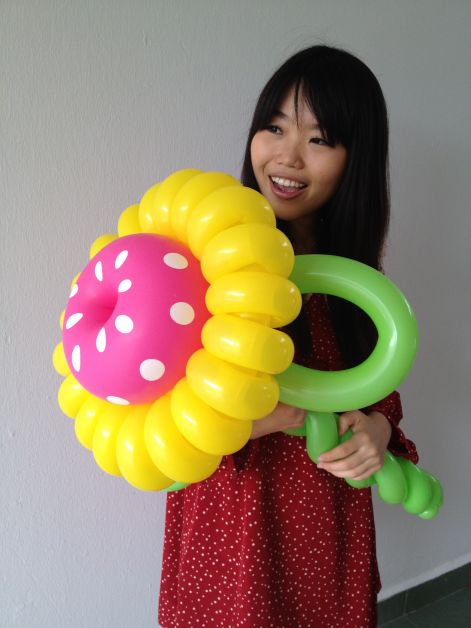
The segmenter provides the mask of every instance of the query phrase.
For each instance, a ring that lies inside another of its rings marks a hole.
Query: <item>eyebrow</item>
[[[273,113],[273,118],[278,117],[284,120],[289,120],[289,116],[283,112],[279,110],[275,110]],[[309,126],[309,129],[316,130],[320,130],[320,126],[317,122],[314,124]]]

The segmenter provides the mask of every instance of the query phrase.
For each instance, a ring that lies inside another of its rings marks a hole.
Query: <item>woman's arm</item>
[[[339,434],[343,435],[348,429],[352,430],[353,436],[347,441],[320,456],[318,462],[318,466],[338,477],[355,480],[366,479],[379,470],[383,465],[385,452],[394,434],[390,420],[383,414],[376,410],[372,410],[367,413],[358,410],[341,414],[339,418]],[[274,411],[269,415],[253,422],[251,439],[255,439],[268,434],[288,429],[301,427],[304,423],[307,411],[279,402]]]
[[[382,467],[384,456],[391,434],[391,426],[386,417],[379,412],[373,411],[367,415],[360,411],[352,411],[340,415],[339,422],[339,432],[342,436],[350,427],[354,434],[349,440],[320,456],[318,466],[339,477],[351,479],[363,479],[370,476]],[[251,440],[273,433],[292,428],[303,427],[307,411],[279,402],[273,412],[265,417],[253,422]]]
[[[306,411],[302,409],[298,408],[279,402],[273,412],[265,417],[257,420],[253,422],[251,439],[255,439],[268,434],[288,429],[302,427],[304,423],[306,415]]]

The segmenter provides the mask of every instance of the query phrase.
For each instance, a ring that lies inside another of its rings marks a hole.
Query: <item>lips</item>
[[[303,193],[307,186],[306,184],[289,178],[272,175],[269,178],[271,188],[274,194],[280,198],[285,199],[290,199],[298,197]]]
[[[289,188],[301,188],[306,187],[306,184],[297,180],[292,179],[275,175],[271,175],[270,178],[273,182],[282,187]]]

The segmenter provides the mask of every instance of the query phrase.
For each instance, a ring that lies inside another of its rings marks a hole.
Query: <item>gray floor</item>
[[[431,604],[425,606],[400,618],[384,623],[378,624],[382,628],[409,628],[413,627],[430,628],[471,628],[471,588],[467,587],[458,591]]]

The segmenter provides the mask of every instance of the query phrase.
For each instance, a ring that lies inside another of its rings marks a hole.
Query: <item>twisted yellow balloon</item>
[[[176,172],[147,191],[139,204],[128,207],[118,219],[118,235],[103,235],[94,242],[90,251],[90,258],[116,238],[142,232],[164,235],[188,245],[195,257],[200,260],[202,272],[209,284],[205,304],[212,315],[202,330],[202,348],[191,356],[186,367],[186,377],[179,381],[171,391],[151,404],[121,407],[97,398],[84,389],[71,373],[61,343],[55,348],[53,360],[56,370],[65,377],[57,395],[63,413],[74,419],[77,439],[92,451],[98,466],[112,475],[122,476],[132,485],[142,490],[162,490],[179,483],[194,483],[209,477],[219,466],[222,456],[233,453],[243,447],[250,437],[252,420],[265,416],[273,410],[279,400],[279,386],[273,375],[288,369],[294,354],[293,343],[287,335],[274,328],[284,326],[296,318],[301,308],[301,296],[297,287],[287,279],[294,265],[294,253],[289,240],[277,229],[274,213],[265,198],[228,175],[189,169]]]

